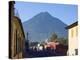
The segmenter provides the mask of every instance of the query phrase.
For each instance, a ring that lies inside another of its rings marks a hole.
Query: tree
[[[58,36],[57,35],[56,33],[53,33],[50,39],[51,42],[56,41]]]
[[[61,38],[58,38],[59,43],[64,45],[68,45],[68,39],[63,37],[59,37]]]

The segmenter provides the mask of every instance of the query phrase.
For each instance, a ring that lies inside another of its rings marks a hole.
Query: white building
[[[78,55],[78,22],[76,22],[72,24],[67,27],[68,31],[68,55],[73,56],[74,55]]]

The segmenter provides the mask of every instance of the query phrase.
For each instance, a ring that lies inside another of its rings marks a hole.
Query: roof
[[[69,29],[73,27],[78,25],[78,21],[77,21],[72,24],[66,27],[66,29]]]

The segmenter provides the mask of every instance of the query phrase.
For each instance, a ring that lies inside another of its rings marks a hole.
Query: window
[[[75,55],[78,55],[78,49],[75,49]]]
[[[73,33],[74,33],[73,29],[71,29],[71,37],[73,37]]]
[[[22,46],[21,42],[22,44],[21,40],[22,41],[21,39],[20,32],[18,30],[17,35],[16,46],[16,53],[19,54],[17,53],[21,52],[21,46],[22,48],[21,44]]]
[[[18,53],[22,51],[22,37],[20,35],[21,32],[18,31],[20,30],[16,30],[14,36],[14,57],[18,54],[20,54]]]
[[[14,51],[13,49],[14,53],[14,55],[15,57],[17,53],[16,49],[16,45],[17,37],[17,31],[18,30],[14,31]]]
[[[21,50],[21,38],[22,37],[18,36],[18,41],[17,46],[18,44],[17,48],[18,54]]]
[[[20,39],[19,35],[18,30],[16,30],[14,36],[14,56],[15,56],[20,52],[20,48],[21,46],[20,45],[21,41],[20,43]]]
[[[76,36],[78,36],[78,27],[76,27]]]
[[[15,41],[16,45],[16,55],[17,53],[17,29],[16,32],[16,43]]]

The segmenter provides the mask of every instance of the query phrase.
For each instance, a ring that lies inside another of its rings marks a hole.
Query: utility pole
[[[27,31],[26,36],[26,51],[30,50],[29,49],[29,41],[28,37],[29,33]]]
[[[29,33],[27,32],[26,36],[27,34],[27,39],[28,41],[28,37]]]

